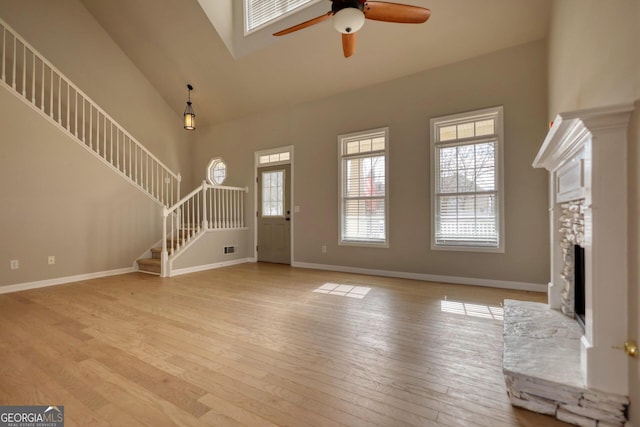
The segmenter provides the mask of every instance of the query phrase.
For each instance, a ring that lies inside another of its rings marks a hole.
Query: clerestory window
[[[308,4],[318,1],[319,0],[245,0],[245,29],[247,33],[252,31],[266,24],[276,20]]]

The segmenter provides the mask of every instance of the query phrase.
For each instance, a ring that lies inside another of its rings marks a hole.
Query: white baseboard
[[[546,292],[547,285],[523,282],[506,281],[463,277],[446,276],[371,269],[333,265],[299,262],[293,262],[292,267],[344,272],[377,276],[401,278],[426,281],[471,285],[541,292]],[[74,282],[130,273],[135,271],[132,267],[120,269],[51,279],[12,285],[0,286],[0,294],[8,293],[53,286]],[[250,257],[204,265],[174,270],[172,276],[180,275],[245,263],[257,263],[256,257]]]
[[[251,262],[255,262],[255,259],[251,258],[242,258],[233,260],[214,263],[210,264],[184,268],[180,269],[176,269],[171,271],[171,277],[197,272],[219,268],[229,266]]]
[[[521,282],[496,280],[464,277],[449,276],[382,270],[334,265],[330,265],[301,262],[292,262],[293,267],[323,270],[362,274],[376,276],[391,277],[434,282],[460,284],[509,289],[539,292],[547,292],[547,284],[541,284]]]
[[[130,273],[135,271],[132,267],[120,269],[72,276],[25,283],[4,286],[0,286],[0,294],[9,293],[59,285],[80,281]]]

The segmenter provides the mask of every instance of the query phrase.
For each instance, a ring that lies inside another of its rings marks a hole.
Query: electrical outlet
[[[49,256],[48,259],[48,264],[51,265],[55,264],[55,256]]]
[[[327,247],[326,245],[322,245],[321,249],[322,253],[326,253],[327,251]]]
[[[19,260],[11,260],[10,263],[10,267],[12,270],[17,269],[19,269]]]

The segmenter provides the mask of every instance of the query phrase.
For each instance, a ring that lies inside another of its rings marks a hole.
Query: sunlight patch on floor
[[[504,320],[504,312],[502,307],[460,302],[446,300],[441,300],[441,311],[443,312],[475,317],[495,319],[498,320]]]
[[[326,294],[343,296],[353,298],[361,299],[365,297],[371,289],[370,287],[358,286],[335,284],[337,283],[326,283],[312,292]]]

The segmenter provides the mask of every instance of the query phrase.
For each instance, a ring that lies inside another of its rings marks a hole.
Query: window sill
[[[436,251],[442,251],[465,252],[471,252],[494,253],[505,253],[504,246],[494,247],[473,246],[467,245],[439,245],[431,244],[431,250]]]
[[[362,241],[348,240],[338,241],[338,246],[346,246],[361,247],[384,248],[389,248],[388,242],[370,242]]]

